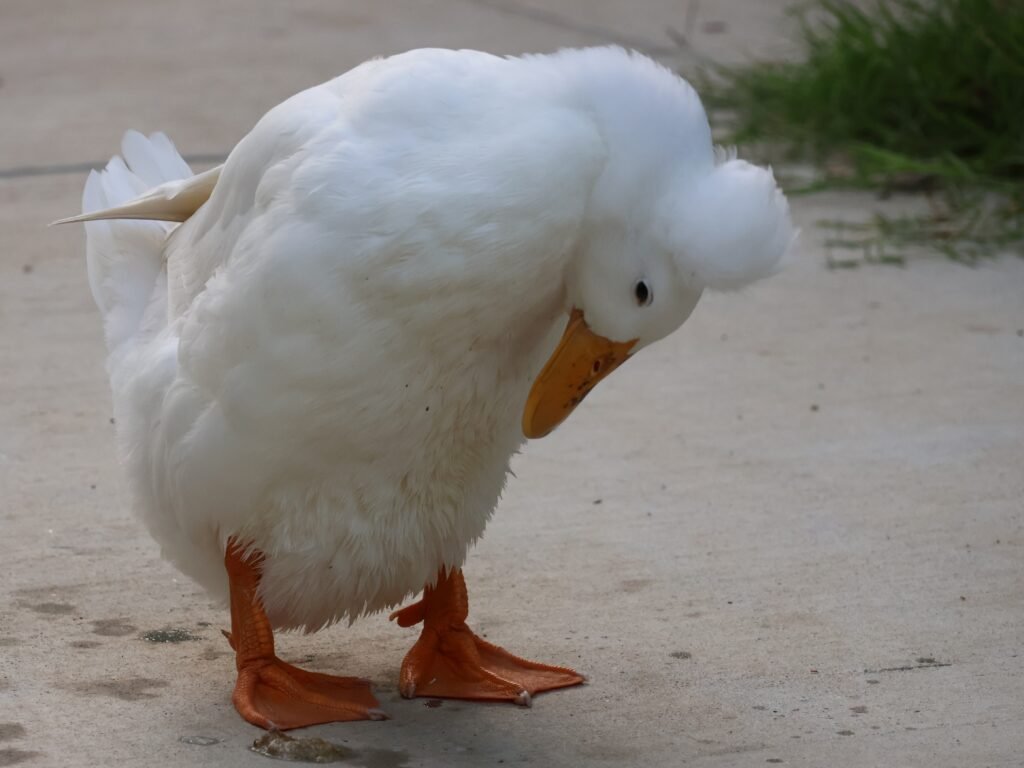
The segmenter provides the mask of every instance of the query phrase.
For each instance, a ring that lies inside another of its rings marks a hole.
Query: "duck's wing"
[[[206,203],[171,234],[166,247],[170,317],[183,316],[222,271],[237,286],[260,270],[278,280],[262,292],[281,292],[283,284],[308,276],[316,283],[295,298],[302,302],[310,290],[322,289],[326,278],[341,280],[353,302],[367,301],[380,283],[411,292],[401,301],[417,301],[416,289],[429,296],[442,284],[447,291],[478,295],[481,281],[501,283],[520,255],[561,252],[577,233],[590,187],[604,166],[605,146],[588,113],[539,94],[538,78],[519,75],[524,65],[482,53],[424,50],[364,64],[338,78],[296,95],[268,112],[230,154]]]
[[[290,207],[281,203],[297,193],[295,173],[305,163],[316,162],[310,145],[315,137],[325,132],[338,121],[339,100],[323,86],[317,86],[294,96],[270,110],[231,152],[221,168],[208,198],[196,213],[183,222],[169,237],[165,252],[168,272],[169,314],[171,318],[183,315],[217,272],[236,258],[256,258],[265,248],[259,243],[280,226],[286,225]]]

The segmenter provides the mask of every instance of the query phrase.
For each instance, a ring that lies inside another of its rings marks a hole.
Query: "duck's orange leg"
[[[403,661],[400,678],[400,693],[407,698],[418,696],[487,700],[507,700],[528,706],[536,693],[583,683],[585,678],[568,668],[547,665],[519,658],[475,635],[465,623],[468,613],[468,597],[462,572],[458,569],[448,573],[442,568],[436,586],[426,588],[421,600],[392,614],[390,618],[407,628],[423,621],[424,626],[420,637]]]
[[[284,662],[276,657],[272,629],[257,594],[263,555],[257,552],[245,558],[242,549],[232,539],[226,548],[225,563],[230,582],[231,632],[227,638],[235,651],[238,676],[232,699],[237,710],[246,721],[263,728],[284,730],[331,722],[385,718],[366,680],[308,672]]]

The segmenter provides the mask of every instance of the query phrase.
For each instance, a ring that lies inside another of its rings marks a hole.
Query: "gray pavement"
[[[310,636],[283,636],[282,655],[317,670],[371,677],[392,720],[308,729],[355,750],[348,763],[373,768],[531,764],[541,766],[1021,766],[1024,756],[1024,261],[1011,256],[970,269],[938,259],[913,259],[908,267],[827,271],[818,218],[863,215],[875,204],[868,196],[834,194],[793,201],[804,233],[797,262],[784,276],[742,294],[708,297],[684,329],[611,376],[557,434],[529,445],[513,466],[517,475],[467,569],[474,627],[519,654],[574,665],[591,678],[587,687],[538,697],[533,708],[399,699],[397,666],[416,635],[377,617]],[[99,322],[87,288],[80,230],[45,230],[45,222],[76,211],[83,177],[54,166],[105,159],[126,127],[166,130],[187,154],[222,154],[278,100],[372,56],[430,44],[511,52],[618,41],[647,50],[673,64],[787,52],[782,0],[718,0],[690,13],[672,0],[399,0],[395,2],[147,2],[6,0],[0,8],[0,677],[0,766],[195,765],[256,766],[269,764],[246,748],[259,734],[231,710],[233,664],[221,632],[227,613],[171,568],[131,516],[114,450]]]

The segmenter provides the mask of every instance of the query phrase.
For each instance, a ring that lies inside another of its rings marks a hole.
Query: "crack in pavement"
[[[933,659],[919,659],[917,664],[911,665],[905,665],[894,667],[875,669],[864,669],[865,674],[875,674],[889,672],[911,671],[921,669],[949,667],[953,664],[950,662],[940,662]]]
[[[107,161],[100,162],[86,162],[14,167],[0,170],[0,180],[25,178],[43,176],[85,173],[94,170],[99,170],[106,166]],[[223,163],[227,156],[224,152],[223,153],[205,154],[185,155],[184,160],[191,165],[214,164]]]

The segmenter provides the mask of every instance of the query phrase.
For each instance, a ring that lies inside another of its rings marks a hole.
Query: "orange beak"
[[[522,426],[524,435],[531,439],[544,437],[565,420],[574,409],[599,382],[624,362],[637,341],[615,342],[594,333],[586,324],[581,310],[574,309],[561,341],[533,384],[523,413]]]

